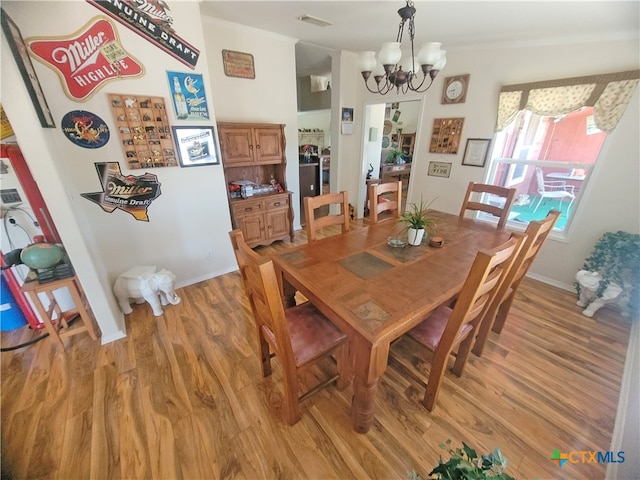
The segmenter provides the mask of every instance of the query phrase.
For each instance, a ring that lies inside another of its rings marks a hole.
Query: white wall
[[[11,55],[5,54],[2,59],[2,103],[16,132],[19,145],[41,190],[95,313],[105,342],[125,335],[124,320],[110,291],[116,276],[134,265],[153,265],[175,272],[179,287],[237,269],[227,233],[231,228],[222,165],[188,168],[173,167],[130,170],[126,166],[108,103],[106,92],[165,96],[171,125],[193,125],[193,122],[176,121],[171,102],[166,70],[189,72],[187,67],[118,22],[111,20],[118,32],[122,46],[145,67],[145,75],[139,78],[111,81],[86,102],[80,103],[67,97],[55,72],[34,60],[35,67],[58,128],[41,129]],[[119,161],[123,174],[140,175],[148,171],[158,176],[162,193],[148,209],[149,222],[137,221],[130,214],[117,210],[109,214],[79,194],[101,190],[94,162]],[[102,12],[85,2],[50,1],[46,2],[3,2],[3,7],[20,28],[24,37],[41,36],[45,37],[70,36]],[[173,2],[170,13],[176,32],[202,51],[195,72],[204,75],[211,119],[197,124],[214,125],[214,91],[210,88],[207,59],[201,25],[193,18],[199,18],[199,7],[196,1]],[[111,141],[101,149],[85,149],[76,146],[64,137],[60,128],[60,120],[67,112],[78,109],[87,110],[100,116],[111,128]],[[3,36],[3,53],[9,52]],[[213,258],[207,258],[207,251],[213,252]]]
[[[287,188],[293,192],[294,220],[294,229],[300,229],[299,194],[299,183],[297,133],[298,128],[296,94],[295,57],[295,39],[270,33],[207,17],[202,17],[205,41],[217,121],[272,123],[285,124],[287,168]],[[252,54],[254,58],[255,72],[255,79],[247,79],[225,76],[221,53],[223,49],[238,51]],[[226,198],[223,207],[228,208]]]
[[[331,110],[315,110],[317,111],[298,112],[297,119],[299,129],[319,129],[323,131],[325,135],[324,142],[324,147],[326,148],[331,146]]]
[[[425,102],[414,152],[414,165],[410,181],[409,201],[438,198],[433,208],[457,214],[469,181],[485,181],[486,169],[461,165],[466,138],[492,138],[496,119],[499,89],[503,85],[639,69],[640,47],[637,40],[600,40],[596,43],[573,45],[545,45],[522,48],[479,49],[462,51],[447,50],[448,63],[432,87],[424,94]],[[619,125],[606,141],[592,179],[587,188],[588,198],[578,207],[566,241],[551,239],[545,244],[530,271],[532,275],[568,289],[572,289],[573,276],[590,252],[595,242],[605,231],[624,230],[634,233],[640,232],[640,171],[638,133],[640,127],[638,106],[640,94],[637,90]],[[464,117],[463,142],[457,155],[428,154],[429,141],[434,118]],[[444,77],[467,73],[471,74],[466,103],[443,106],[440,101]],[[427,168],[430,161],[452,162],[451,178],[427,176]],[[360,80],[360,93],[363,104],[378,101],[381,97],[368,93]],[[384,102],[400,101],[402,97],[390,97],[386,95]]]

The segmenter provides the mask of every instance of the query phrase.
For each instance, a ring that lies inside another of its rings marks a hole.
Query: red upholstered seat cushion
[[[449,306],[444,305],[439,307],[428,317],[421,323],[408,332],[408,335],[430,350],[435,351],[439,343],[451,314],[452,310]],[[472,325],[467,323],[460,329],[455,344],[465,338],[472,329]]]
[[[319,357],[331,348],[347,340],[347,336],[343,333],[309,302],[284,310],[295,359],[296,365],[303,365]],[[264,332],[275,344],[275,337],[269,329],[264,326]]]

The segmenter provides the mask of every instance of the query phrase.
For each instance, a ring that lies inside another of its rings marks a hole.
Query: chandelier
[[[366,86],[370,92],[384,95],[395,88],[397,93],[406,93],[410,91],[421,93],[429,89],[438,73],[446,65],[446,52],[440,48],[442,44],[436,42],[424,43],[416,58],[414,47],[414,41],[415,31],[414,18],[416,11],[412,0],[407,0],[406,5],[397,11],[401,19],[399,26],[396,42],[383,43],[377,59],[373,51],[362,52],[359,57],[359,67]],[[405,26],[407,22],[411,48],[410,57],[402,60],[401,44]],[[375,89],[370,88],[368,80],[372,73],[376,84]],[[416,68],[418,65],[421,71],[421,76]]]

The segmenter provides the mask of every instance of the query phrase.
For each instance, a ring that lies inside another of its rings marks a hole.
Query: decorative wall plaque
[[[457,154],[461,139],[462,130],[464,122],[464,118],[438,118],[434,119],[434,123],[430,145],[429,152],[432,153]]]
[[[255,72],[253,55],[241,52],[228,50],[222,50],[224,69],[225,75],[232,77],[255,79]]]
[[[108,94],[114,120],[124,154],[129,168],[133,169],[159,167],[178,166],[175,151],[171,127],[168,121],[164,98],[152,96],[141,96],[122,94]]]

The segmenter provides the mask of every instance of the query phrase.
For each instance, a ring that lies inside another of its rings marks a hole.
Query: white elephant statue
[[[121,310],[126,314],[130,314],[132,310],[129,300],[133,299],[137,305],[146,301],[151,305],[154,315],[159,316],[164,313],[162,306],[170,304],[175,305],[179,304],[181,300],[175,291],[175,284],[176,276],[171,272],[164,269],[157,272],[155,267],[134,267],[117,278],[113,288],[114,293],[118,300]]]
[[[607,304],[613,304],[624,308],[626,296],[620,286],[614,283],[609,284],[600,297],[596,297],[596,292],[602,280],[602,276],[598,273],[585,270],[581,270],[574,276],[580,287],[580,292],[579,299],[575,304],[581,307],[586,307],[581,314],[592,318],[596,311]]]

